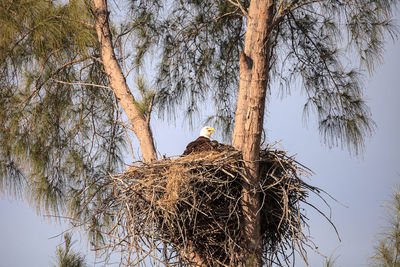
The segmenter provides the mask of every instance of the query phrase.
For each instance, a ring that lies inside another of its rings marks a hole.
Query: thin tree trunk
[[[238,99],[237,107],[235,117],[235,126],[233,138],[233,146],[242,151],[248,172],[249,183],[245,185],[242,194],[242,206],[244,217],[243,226],[243,230],[245,238],[245,246],[248,251],[245,256],[246,265],[255,266],[261,266],[261,243],[260,218],[259,214],[260,206],[260,198],[259,193],[255,191],[259,184],[259,157],[265,105],[266,91],[269,80],[269,71],[271,43],[269,39],[272,27],[274,2],[273,0],[252,0],[248,12],[249,17],[247,31],[245,37],[245,55],[241,55],[240,79]]]
[[[156,152],[150,127],[149,120],[146,120],[136,107],[135,100],[128,87],[119,64],[116,59],[112,45],[112,40],[109,26],[107,0],[94,0],[96,29],[100,45],[102,59],[105,70],[109,78],[111,87],[115,94],[118,100],[132,124],[132,128],[138,139],[140,144],[144,161],[148,162],[156,159]],[[203,259],[199,256],[189,244],[187,247],[187,251],[182,251],[182,258],[190,258],[191,261],[196,263],[196,266],[205,266]]]
[[[127,84],[119,64],[116,59],[112,43],[112,38],[109,26],[109,14],[106,0],[94,0],[95,11],[94,9],[95,25],[100,46],[101,57],[103,62],[104,68],[109,80],[111,88],[115,94],[121,106],[132,124],[132,128],[139,141],[144,161],[149,162],[157,158],[156,151],[148,119],[147,122],[143,114],[138,110],[135,104],[135,100]]]

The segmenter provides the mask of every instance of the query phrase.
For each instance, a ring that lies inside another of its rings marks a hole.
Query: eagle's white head
[[[215,130],[213,127],[209,126],[206,126],[202,128],[200,132],[200,136],[208,138],[210,138],[211,134],[212,134],[216,131]]]

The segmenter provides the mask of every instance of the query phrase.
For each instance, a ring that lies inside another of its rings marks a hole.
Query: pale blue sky
[[[346,266],[359,267],[367,265],[367,258],[372,254],[375,238],[385,225],[384,212],[381,205],[389,200],[395,185],[400,185],[400,55],[400,42],[388,43],[383,63],[372,78],[367,78],[365,95],[378,127],[374,136],[367,141],[366,150],[361,158],[351,157],[348,152],[338,149],[329,149],[322,145],[315,125],[311,123],[306,129],[302,122],[302,107],[305,98],[296,93],[282,100],[273,92],[273,97],[269,104],[266,125],[268,140],[272,142],[281,140],[282,149],[289,150],[289,154],[297,154],[296,158],[315,172],[308,182],[325,190],[345,205],[330,201],[332,209],[332,218],[342,238],[342,242],[338,241],[334,231],[321,216],[307,208],[307,214],[310,219],[311,233],[322,254],[329,256],[333,253],[337,257],[336,266],[348,267]],[[50,238],[59,234],[65,226],[57,225],[37,216],[25,203],[0,197],[0,267],[36,267],[49,266],[53,259],[56,245],[60,243],[60,237]],[[153,127],[158,148],[161,154],[176,155],[181,153],[188,142],[196,138],[201,127],[192,131],[180,124],[168,126],[168,123],[155,120]],[[311,251],[309,251],[310,266],[322,266],[323,258]],[[87,253],[86,241],[81,243],[74,246]],[[317,205],[324,206],[315,197],[310,197]],[[295,266],[306,266],[298,259]],[[103,264],[94,265],[92,259],[88,266],[103,266]],[[76,240],[80,235],[73,235]]]

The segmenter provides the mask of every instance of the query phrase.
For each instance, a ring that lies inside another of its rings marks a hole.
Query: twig
[[[108,86],[101,85],[88,83],[78,82],[68,82],[55,79],[49,79],[51,80],[58,83],[69,85],[79,85],[90,86],[102,88],[110,89],[112,89]]]

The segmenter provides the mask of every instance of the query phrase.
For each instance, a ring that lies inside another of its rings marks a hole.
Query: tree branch
[[[107,74],[111,88],[125,113],[131,122],[133,130],[139,141],[144,161],[149,162],[155,160],[157,157],[156,151],[150,127],[141,113],[135,105],[135,99],[131,92],[121,68],[116,58],[113,46],[112,35],[109,24],[109,13],[106,0],[93,0],[94,4],[94,10],[92,10],[94,15],[97,35],[100,46],[100,51],[105,73]]]
[[[229,2],[240,9],[242,12],[245,18],[246,17],[248,20],[249,18],[249,16],[247,12],[243,6],[239,1],[234,2],[233,0],[228,0],[228,2]]]
[[[90,86],[102,88],[111,89],[109,86],[107,86],[95,84],[80,82],[67,82],[59,80],[57,80],[52,78],[49,80],[51,80],[58,83],[69,85],[79,85]]]

